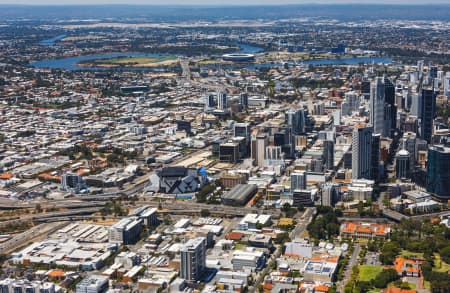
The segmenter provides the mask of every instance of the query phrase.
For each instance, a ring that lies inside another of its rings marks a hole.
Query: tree
[[[440,250],[440,255],[442,260],[447,263],[450,263],[450,246],[448,246]]]
[[[374,287],[379,288],[386,288],[389,283],[396,280],[400,278],[396,270],[391,268],[387,269],[385,269],[378,274],[372,282]]]
[[[380,260],[383,264],[388,265],[392,265],[395,258],[400,252],[400,248],[398,244],[394,242],[390,241],[392,242],[387,242],[383,245],[381,254],[380,255]]]
[[[209,209],[202,209],[200,213],[201,217],[208,217],[210,216],[210,212]]]
[[[288,212],[290,210],[291,206],[289,203],[285,203],[285,205],[284,203],[281,209],[283,212]]]

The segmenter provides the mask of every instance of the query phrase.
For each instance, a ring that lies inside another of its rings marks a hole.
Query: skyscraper
[[[269,143],[269,139],[266,133],[257,133],[256,135],[252,137],[251,146],[251,156],[257,166],[262,167],[264,167],[265,153],[266,147],[267,147]]]
[[[380,168],[380,153],[381,135],[379,134],[372,134],[371,149],[371,179],[378,181],[380,178],[379,170]]]
[[[307,186],[307,177],[306,172],[295,172],[291,174],[291,192],[294,192],[294,190],[305,190]]]
[[[396,177],[400,179],[406,178],[410,178],[411,170],[411,165],[410,167],[411,161],[411,156],[410,154],[407,150],[403,149],[396,154],[396,162],[395,166],[396,170]]]
[[[377,77],[375,81],[371,84],[370,97],[370,122],[373,128],[373,133],[380,134],[386,137],[385,130],[385,121],[384,117],[385,109],[385,85],[381,77]]]
[[[191,281],[195,281],[199,280],[203,273],[205,269],[206,265],[206,241],[204,237],[197,237],[190,240],[184,244],[180,251],[181,253],[181,262],[180,277],[187,280]]]
[[[334,204],[338,201],[339,189],[339,185],[334,183],[326,182],[322,187],[322,206],[334,206]]]
[[[433,193],[438,196],[450,199],[450,147],[442,145],[436,145],[429,147],[428,152],[427,177],[427,191]]]
[[[385,125],[386,129],[385,130],[385,134],[391,137],[394,131],[397,127],[396,122],[397,112],[397,108],[395,98],[395,87],[391,80],[386,77],[384,78],[385,96],[385,118],[386,122]]]
[[[372,166],[371,162],[372,152],[372,131],[371,127],[367,127],[363,125],[356,125],[353,131],[352,142],[352,179],[359,179],[363,178],[367,179],[371,179],[371,170]]]
[[[239,102],[242,107],[242,110],[245,111],[248,109],[248,94],[246,93],[241,93],[239,98]]]
[[[297,135],[305,133],[305,114],[303,109],[299,109],[293,110],[295,109],[289,109],[285,114],[285,121],[286,125],[291,127],[292,129],[293,134]]]
[[[327,170],[333,170],[334,166],[334,141],[330,140],[325,140],[323,143],[323,155],[325,163],[325,166]]]
[[[206,95],[205,98],[205,111],[209,111],[211,109],[215,107],[214,95]]]
[[[248,143],[250,141],[251,133],[250,123],[235,123],[234,126],[234,137],[244,137]]]
[[[422,88],[421,94],[420,129],[420,137],[430,143],[431,141],[433,130],[433,121],[435,117],[436,113],[436,94],[432,88]]]
[[[217,109],[220,110],[226,110],[227,108],[227,94],[225,93],[219,92],[217,95]]]

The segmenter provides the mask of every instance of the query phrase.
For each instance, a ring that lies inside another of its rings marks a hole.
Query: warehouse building
[[[257,185],[253,184],[238,184],[225,194],[223,195],[222,200],[223,204],[227,205],[231,205],[235,206],[240,205],[244,205],[256,194],[258,190]]]

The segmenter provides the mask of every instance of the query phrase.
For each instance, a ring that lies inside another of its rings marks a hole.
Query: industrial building
[[[238,184],[229,191],[222,196],[222,200],[223,204],[228,205],[244,205],[257,193],[258,189],[256,184]]]

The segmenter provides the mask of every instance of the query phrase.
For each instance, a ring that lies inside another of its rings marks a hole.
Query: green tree
[[[210,212],[209,209],[202,209],[200,213],[201,217],[208,217],[210,216]]]

